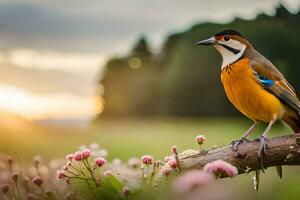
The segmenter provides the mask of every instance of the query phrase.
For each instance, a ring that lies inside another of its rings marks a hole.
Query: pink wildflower
[[[172,146],[172,148],[171,148],[173,153],[176,155],[178,154],[177,146]]]
[[[137,168],[140,164],[140,160],[137,158],[133,157],[134,158],[130,158],[128,161],[128,165],[133,168]]]
[[[95,159],[95,162],[98,167],[102,167],[105,163],[106,165],[106,160],[104,158],[100,157],[99,157]]]
[[[15,172],[14,171],[11,175],[12,180],[16,182],[18,180],[19,174],[20,173]]]
[[[44,182],[41,176],[38,176],[34,178],[33,177],[32,182],[38,186],[39,188],[43,183]]]
[[[84,149],[81,153],[83,159],[88,159],[86,158],[90,157],[91,153],[91,150],[89,149]]]
[[[175,159],[176,163],[176,167],[177,167],[179,172],[181,172],[181,167],[179,161],[178,151],[176,146],[173,146],[172,149],[172,151],[174,154]],[[174,163],[173,166],[174,168]]]
[[[185,174],[175,179],[173,186],[174,187],[174,191],[179,192],[188,192],[196,188],[208,185],[209,184],[214,181],[214,177],[212,174],[204,172],[205,171],[195,170],[191,170]]]
[[[81,161],[83,159],[82,154],[80,151],[78,151],[74,153],[73,159],[77,161]]]
[[[60,179],[65,179],[63,178],[67,177],[64,171],[62,170],[58,170],[57,173],[57,178]]]
[[[112,175],[112,172],[109,170],[105,170],[107,171],[104,171],[103,175],[107,177],[108,176]]]
[[[4,194],[7,194],[9,192],[10,186],[9,184],[3,184],[2,186],[1,184],[1,189]]]
[[[148,155],[145,155],[141,157],[142,162],[147,165],[151,165],[153,163],[154,159],[152,156]]]
[[[73,159],[73,154],[68,154],[66,157],[67,160],[72,161]]]
[[[122,193],[126,196],[128,196],[130,192],[129,188],[125,186],[124,188],[123,186]]]
[[[63,170],[67,171],[68,169],[68,167],[66,165],[62,167],[62,171]]]
[[[169,176],[172,172],[172,169],[168,166],[166,166],[162,168],[161,171],[165,176]]]
[[[198,135],[196,138],[197,143],[200,145],[202,145],[206,139],[204,135]]]
[[[177,167],[177,161],[173,158],[171,158],[167,163],[172,169],[176,169]]]
[[[205,165],[203,170],[206,172],[211,173],[215,173],[216,175],[227,176],[232,177],[238,174],[237,168],[229,163],[222,160],[218,160],[211,162]]]
[[[166,156],[164,159],[165,162],[167,162],[172,158],[170,156]]]

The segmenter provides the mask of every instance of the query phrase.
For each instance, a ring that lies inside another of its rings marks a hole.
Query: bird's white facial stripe
[[[218,41],[218,44],[222,44],[238,50],[242,49],[245,45],[240,42],[240,41],[232,39],[228,40],[230,41]]]
[[[218,41],[218,44],[215,46],[218,51],[219,51],[223,58],[222,68],[227,66],[238,60],[244,53],[246,49],[246,45],[236,40],[232,39],[228,40],[230,41]]]

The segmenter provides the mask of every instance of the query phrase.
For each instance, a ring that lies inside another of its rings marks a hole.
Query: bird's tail
[[[300,133],[300,114],[296,115],[297,116],[293,115],[286,115],[283,117],[283,121],[289,125],[295,133]]]

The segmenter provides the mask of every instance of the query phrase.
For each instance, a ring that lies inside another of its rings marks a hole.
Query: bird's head
[[[223,60],[222,68],[227,66],[233,63],[239,59],[243,56],[246,50],[246,49],[251,47],[251,45],[245,37],[241,35],[238,31],[234,30],[226,30],[219,32],[213,36],[208,39],[203,40],[195,44],[200,45],[206,45],[213,46],[219,51],[222,56]]]

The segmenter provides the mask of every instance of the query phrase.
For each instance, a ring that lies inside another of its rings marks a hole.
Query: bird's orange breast
[[[259,121],[268,122],[275,118],[281,118],[284,112],[284,107],[282,103],[273,95],[268,92],[258,83],[254,74],[249,64],[249,59],[245,58],[238,61],[227,67],[223,69],[222,68],[221,79],[227,96],[231,102],[238,110],[251,119],[255,121]]]

